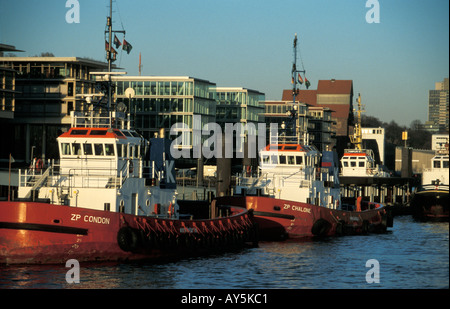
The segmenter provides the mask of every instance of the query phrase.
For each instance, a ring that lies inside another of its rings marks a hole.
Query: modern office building
[[[252,123],[256,124],[259,122],[264,122],[263,115],[264,117],[264,105],[263,105],[265,94],[258,91],[240,87],[217,87],[212,91],[215,91],[216,105],[216,113],[217,123],[223,127],[223,124],[228,123]]]
[[[15,96],[17,92],[15,84],[16,84],[16,71],[8,68],[4,66],[0,65],[0,119],[14,119],[15,103]],[[0,57],[3,57],[5,53],[22,52],[22,51],[15,48],[15,46],[4,44],[0,44]]]
[[[216,121],[216,113],[215,92],[210,90],[217,85],[209,81],[187,76],[115,76],[111,79],[115,82],[115,92],[117,104],[123,103],[130,114],[133,121],[135,129],[143,135],[146,139],[153,137],[155,133],[159,133],[160,129],[164,129],[166,137],[174,139],[178,136],[170,136],[170,130],[172,126],[178,123],[184,123],[187,127],[188,132],[184,132],[183,146],[192,151],[192,144],[202,142],[195,139],[199,136],[193,133],[194,125],[194,121],[197,121],[195,127],[201,129],[205,124]],[[133,89],[135,94],[131,97],[127,97],[126,90],[129,88]]]
[[[88,108],[79,94],[92,93],[96,92],[94,88],[95,77],[88,73],[95,71],[102,71],[107,69],[106,63],[88,59],[73,57],[0,57],[0,66],[4,72],[15,72],[14,86],[15,95],[13,103],[7,98],[4,105],[10,108],[11,104],[14,108],[14,117],[2,122],[1,127],[6,136],[10,137],[10,140],[4,138],[0,143],[0,158],[4,159],[11,151],[16,162],[30,162],[32,156],[47,159],[58,158],[58,153],[55,139],[62,130],[70,126],[70,111],[84,111]],[[6,84],[10,85],[9,80]]]
[[[444,78],[443,82],[435,82],[435,90],[429,90],[428,117],[428,121],[426,124],[427,127],[436,129],[441,132],[449,130],[449,78]]]

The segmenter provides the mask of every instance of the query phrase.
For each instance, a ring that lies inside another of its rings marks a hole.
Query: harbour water
[[[335,237],[322,240],[303,242],[290,240],[282,242],[260,242],[259,247],[245,249],[240,252],[180,260],[175,262],[154,264],[142,263],[114,264],[80,264],[80,283],[67,283],[66,274],[70,268],[61,265],[39,266],[0,266],[0,288],[28,288],[71,289],[75,288],[88,289],[92,288],[101,289],[223,289],[300,289],[444,289],[449,289],[449,223],[430,223],[416,222],[409,216],[395,217],[394,226],[388,233],[358,236]],[[370,260],[377,260],[378,266],[379,282],[374,282],[374,264],[365,264]]]

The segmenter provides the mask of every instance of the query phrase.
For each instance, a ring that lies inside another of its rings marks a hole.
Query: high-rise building
[[[10,89],[12,85],[15,90],[2,91],[5,95],[1,109],[8,109],[14,116],[0,123],[0,128],[10,140],[5,139],[0,142],[0,160],[8,157],[11,152],[16,162],[29,162],[34,157],[39,157],[43,159],[56,159],[58,155],[58,149],[54,141],[63,128],[69,128],[71,122],[70,111],[84,111],[86,107],[80,94],[95,93],[95,77],[89,73],[95,71],[102,71],[107,69],[107,63],[78,57],[48,57],[0,57],[0,66],[4,75],[5,85]],[[10,78],[13,73],[15,78]],[[14,100],[11,99],[14,93]]]
[[[435,128],[437,127],[439,131],[449,131],[449,78],[444,78],[443,82],[435,82],[435,90],[429,90],[428,116],[428,120],[427,124]]]

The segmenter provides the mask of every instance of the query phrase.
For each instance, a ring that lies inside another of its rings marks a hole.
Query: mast
[[[108,69],[108,73],[110,73],[112,69],[112,55],[111,51],[112,43],[112,0],[110,0],[110,6],[109,17],[107,17],[108,35],[108,48],[109,46],[107,53]],[[108,94],[107,109],[108,113],[109,113],[111,106],[112,89],[111,84],[111,75],[108,74]]]
[[[297,67],[297,34],[296,32],[293,44],[294,57],[292,71],[293,95],[293,106],[294,110],[292,112],[294,117],[296,117],[295,122],[295,137],[300,145],[302,139],[304,144],[308,144],[308,135],[306,131],[306,117],[305,119],[303,128],[301,128],[300,123],[300,102],[296,103],[296,97],[298,93],[297,84],[299,81],[299,74],[301,73],[305,74],[306,72],[303,67],[303,70],[298,70]],[[300,136],[303,134],[303,137]]]
[[[361,103],[361,96],[359,93],[358,96],[357,100],[358,106],[356,111],[357,113],[357,117],[355,125],[354,132],[352,136],[350,136],[351,143],[355,144],[355,149],[360,150],[362,150],[362,138],[361,117],[362,110]]]
[[[109,15],[107,18],[107,29],[104,33],[108,35],[108,49],[106,52],[106,58],[108,62],[108,69],[107,73],[108,79],[107,81],[108,87],[107,112],[109,113],[110,110],[112,105],[112,80],[111,76],[112,68],[112,62],[116,60],[114,55],[112,51],[112,47],[113,39],[112,37],[113,33],[123,33],[125,36],[125,30],[113,30],[112,27],[112,0],[110,0]]]

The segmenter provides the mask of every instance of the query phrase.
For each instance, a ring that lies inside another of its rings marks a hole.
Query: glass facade
[[[257,91],[243,88],[233,88],[217,87],[215,90],[216,94],[217,108],[217,122],[223,127],[225,123],[236,123],[240,122],[243,123],[254,122],[252,123],[264,122],[264,101],[265,95]]]
[[[127,110],[134,121],[134,128],[140,132],[147,139],[152,137],[163,127],[168,137],[170,129],[175,123],[184,123],[189,129],[189,139],[188,144],[192,145],[193,116],[197,115],[201,116],[201,125],[211,122],[215,122],[216,109],[215,98],[215,93],[209,89],[216,85],[208,81],[187,77],[151,77],[128,76],[114,78],[116,89],[116,93],[117,103],[122,102],[127,106]],[[125,92],[128,87],[134,89],[135,93],[134,98],[127,98]]]

